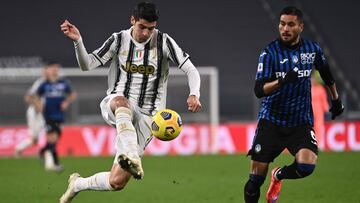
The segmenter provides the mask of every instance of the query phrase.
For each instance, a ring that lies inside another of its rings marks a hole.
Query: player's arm
[[[65,100],[61,103],[61,107],[62,111],[65,111],[70,105],[77,97],[77,95],[76,91],[73,90],[71,86],[69,81],[66,81],[65,84],[65,89],[66,95]]]
[[[316,43],[315,45],[317,53],[316,55],[315,62],[315,66],[316,68],[319,72],[321,77],[328,88],[331,95],[331,107],[329,111],[331,112],[331,116],[333,120],[338,116],[344,111],[344,106],[338,94],[334,78],[331,72],[329,64],[328,64],[325,56],[320,46]]]
[[[198,71],[191,61],[189,55],[181,49],[173,39],[169,36],[167,36],[166,39],[166,54],[168,58],[172,61],[187,75],[189,88],[190,88],[190,93],[188,99],[187,97],[188,110],[191,112],[198,112],[201,110],[202,106],[200,100],[200,88],[201,82],[200,75]]]
[[[184,71],[187,76],[188,80],[188,84],[190,89],[190,93],[188,98],[187,101],[188,106],[188,110],[192,112],[199,112],[202,108],[200,100],[199,101],[200,95],[200,88],[201,82],[200,75],[198,71],[189,59],[183,64],[183,65],[181,69]]]
[[[274,58],[273,57],[270,53],[267,48],[262,51],[262,52],[259,57],[258,67],[257,70],[254,89],[254,94],[255,92],[256,97],[261,98],[265,96],[267,96],[271,94],[280,88],[283,84],[292,83],[296,81],[297,79],[297,72],[296,72],[292,70],[288,72],[283,76],[279,78],[275,78],[273,71]]]
[[[335,82],[334,78],[333,77],[328,64],[326,63],[319,67],[318,70],[319,72],[321,77],[329,90],[331,97],[331,107],[329,111],[330,111],[332,115],[332,119],[334,119],[341,114],[344,110],[344,106],[340,98],[339,97]]]
[[[66,36],[73,41],[75,48],[76,57],[80,68],[81,70],[86,71],[93,69],[101,65],[103,65],[103,62],[93,54],[88,54],[88,53],[83,42],[81,35],[77,27],[69,22],[70,21],[66,20],[60,25],[61,29],[65,36]]]
[[[62,101],[61,108],[64,112],[77,97],[77,93],[74,91],[73,90],[70,94],[69,93],[63,102]]]

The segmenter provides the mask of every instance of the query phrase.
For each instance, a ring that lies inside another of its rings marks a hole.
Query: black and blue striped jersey
[[[61,105],[68,95],[73,91],[69,82],[63,79],[58,79],[57,81],[53,82],[47,81],[49,80],[44,80],[39,86],[36,93],[39,96],[43,98],[44,102],[44,108],[43,115],[46,121],[52,121],[63,122],[65,118],[65,112],[61,109]]]
[[[311,73],[314,67],[319,70],[323,67],[327,66],[327,62],[323,52],[318,43],[305,39],[300,39],[299,43],[293,47],[289,47],[283,44],[280,39],[276,39],[265,48],[260,55],[256,77],[257,82],[258,81],[270,82],[284,76],[288,71],[292,69],[298,73],[298,80],[292,84],[285,84],[271,94],[264,97],[261,104],[258,118],[268,120],[279,126],[286,127],[292,127],[305,124],[313,125],[313,115],[311,99]]]

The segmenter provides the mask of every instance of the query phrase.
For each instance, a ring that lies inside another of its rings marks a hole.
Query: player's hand
[[[198,98],[194,95],[190,95],[187,100],[188,108],[189,111],[195,113],[200,111],[202,107],[200,102]]]
[[[70,104],[71,103],[67,101],[63,101],[61,104],[61,110],[63,111],[67,110]]]
[[[287,72],[283,78],[282,76],[279,80],[279,84],[282,85],[282,84],[295,83],[297,81],[298,77],[298,73],[296,71],[292,70],[291,70]]]
[[[70,39],[74,41],[75,41],[79,40],[81,36],[79,30],[67,20],[65,20],[60,26],[61,30],[64,34],[66,36]]]
[[[329,111],[331,112],[331,117],[333,121],[337,116],[339,116],[344,110],[344,106],[341,101],[339,97],[338,99],[334,100],[331,101],[332,106],[331,107]]]

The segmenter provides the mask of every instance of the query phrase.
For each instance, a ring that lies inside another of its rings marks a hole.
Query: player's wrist
[[[77,47],[81,42],[82,44],[82,37],[81,36],[77,39],[73,40],[74,46]]]

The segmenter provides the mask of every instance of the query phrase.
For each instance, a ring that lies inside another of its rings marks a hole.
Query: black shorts
[[[294,156],[299,150],[304,148],[309,149],[318,155],[318,150],[317,143],[314,132],[312,126],[308,125],[304,125],[293,127],[284,127],[278,126],[267,120],[261,120],[259,121],[256,132],[251,149],[249,151],[248,155],[251,155],[251,159],[255,161],[268,163],[273,161],[284,149],[288,149],[290,153]]]
[[[53,133],[53,132],[57,133],[58,136],[62,135],[61,134],[61,122],[51,120],[47,120],[46,123],[46,132],[49,133]]]

